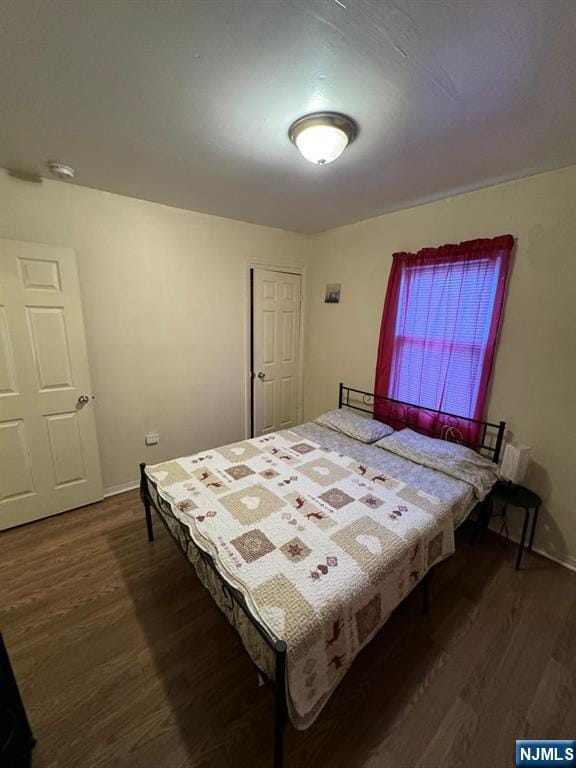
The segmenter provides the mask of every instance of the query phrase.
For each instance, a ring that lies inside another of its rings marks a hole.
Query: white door
[[[257,436],[296,425],[299,417],[301,275],[255,268],[253,272],[252,289],[252,306],[253,328],[252,346],[253,366],[253,434]]]
[[[81,303],[74,251],[69,249],[11,240],[0,240],[0,530],[99,500],[103,495]]]

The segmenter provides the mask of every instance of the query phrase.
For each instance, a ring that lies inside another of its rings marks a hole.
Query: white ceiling
[[[79,184],[233,218],[305,232],[318,231],[432,199],[576,162],[576,0],[175,0],[0,0],[0,166],[46,176],[46,161],[53,158],[75,166]],[[302,159],[287,137],[287,128],[296,117],[318,108],[348,112],[360,125],[360,136],[336,163],[319,168]]]

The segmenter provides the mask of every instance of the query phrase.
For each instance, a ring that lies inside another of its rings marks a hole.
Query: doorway
[[[101,500],[103,496],[94,414],[94,408],[75,255],[72,249],[4,239],[0,243],[0,530]]]

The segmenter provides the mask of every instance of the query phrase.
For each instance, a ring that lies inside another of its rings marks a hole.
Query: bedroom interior
[[[568,766],[576,734],[576,518],[572,487],[576,448],[576,137],[575,66],[576,5],[569,0],[507,0],[501,3],[338,0],[99,3],[1,3],[0,176],[0,766],[313,766],[521,766],[534,764],[537,746],[554,747]]]

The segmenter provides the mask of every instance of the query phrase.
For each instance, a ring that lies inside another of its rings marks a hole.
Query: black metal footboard
[[[191,541],[201,559],[212,571],[220,581],[222,590],[226,597],[241,610],[267,646],[274,652],[274,681],[264,671],[258,668],[259,672],[273,688],[275,701],[274,743],[273,762],[273,768],[282,768],[284,753],[283,745],[287,711],[286,684],[286,662],[287,646],[284,640],[274,638],[253,615],[242,593],[226,581],[217,569],[211,556]],[[146,463],[140,463],[140,495],[145,510],[148,539],[151,543],[154,539],[152,511],[153,508],[173,539],[172,532],[150,493],[148,483],[154,483],[147,476],[145,471]],[[186,553],[179,547],[187,560]]]

